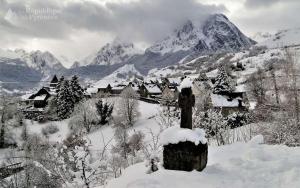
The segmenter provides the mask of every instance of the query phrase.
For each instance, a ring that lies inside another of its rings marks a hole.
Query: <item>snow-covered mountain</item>
[[[233,51],[235,51],[248,48],[256,42],[247,37],[232,23],[229,20],[225,15],[221,14],[216,14],[210,16],[206,21],[198,26],[200,24],[195,24],[189,20],[179,29],[175,30],[172,34],[168,36],[163,40],[156,43],[152,46],[146,50],[150,52],[163,54],[168,53],[173,53],[178,51],[182,51],[195,50],[201,52]]]
[[[0,79],[3,83],[3,87],[9,89],[24,89],[29,88],[40,83],[38,81],[50,79],[54,74],[58,74],[64,72],[66,69],[54,55],[49,52],[45,52],[37,51],[27,52],[21,49],[17,49],[15,50],[0,50]]]
[[[94,84],[94,87],[100,86],[107,85],[107,83],[113,83],[117,84],[119,83],[126,82],[130,81],[136,77],[140,77],[142,76],[140,72],[137,70],[133,64],[127,64],[119,68],[109,75],[103,78]]]
[[[273,35],[266,40],[265,40],[261,42],[257,44],[266,46],[270,48],[276,48],[280,47],[289,46],[300,45],[300,28],[296,28],[294,29],[290,29],[282,30]]]
[[[2,62],[8,62],[11,60],[18,59],[21,61],[25,62],[27,66],[43,73],[48,73],[52,71],[58,70],[65,69],[65,68],[61,63],[54,55],[47,51],[43,52],[39,50],[35,51],[27,52],[25,50],[21,49],[17,49],[15,50],[0,50],[0,59]]]
[[[117,37],[112,43],[108,43],[104,46],[98,51],[97,52],[90,55],[80,62],[76,62],[72,67],[84,66],[89,65],[109,65],[118,64],[126,61],[133,56],[141,53],[141,51],[135,48],[134,44],[132,43],[125,42],[121,40]]]

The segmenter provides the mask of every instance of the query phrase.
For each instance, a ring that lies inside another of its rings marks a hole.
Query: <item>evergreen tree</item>
[[[72,94],[70,88],[70,84],[68,80],[65,80],[62,84],[60,88],[59,92],[57,95],[57,112],[58,116],[60,119],[64,119],[68,118],[73,111],[74,107],[74,102]]]
[[[81,101],[84,97],[84,91],[80,84],[79,85],[78,77],[75,75],[74,75],[71,80],[70,83],[70,88],[73,98],[74,102],[77,103]]]
[[[56,89],[56,93],[59,93],[60,88],[62,84],[64,81],[64,76],[61,76],[57,84]]]
[[[101,101],[100,99],[96,104],[96,106],[97,112],[100,117],[100,124],[105,125],[103,124],[107,123],[107,120],[111,115],[113,111],[113,105],[111,105],[107,103],[103,103],[102,99]]]
[[[213,93],[218,94],[227,94],[233,91],[233,86],[231,78],[229,77],[224,67],[223,66],[219,68],[218,74],[215,81],[213,88]]]

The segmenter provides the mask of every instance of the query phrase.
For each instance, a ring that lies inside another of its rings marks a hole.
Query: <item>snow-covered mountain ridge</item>
[[[90,65],[111,65],[121,63],[128,60],[130,58],[134,55],[142,53],[141,52],[141,51],[135,48],[134,44],[122,41],[121,40],[117,38],[112,43],[108,43],[104,46],[98,51],[97,52],[90,55],[83,60],[72,66],[74,67]]]
[[[248,48],[256,42],[247,37],[232,23],[229,20],[225,15],[221,14],[216,14],[209,17],[200,27],[196,27],[194,23],[189,20],[185,23],[181,29],[175,30],[173,34],[167,37],[163,40],[156,43],[146,50],[156,53],[160,53],[162,54],[175,52],[180,50],[185,51],[193,49],[197,51],[204,52],[229,51],[234,51]]]

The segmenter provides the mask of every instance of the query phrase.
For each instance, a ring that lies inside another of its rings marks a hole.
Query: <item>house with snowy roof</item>
[[[161,96],[162,92],[162,90],[157,86],[159,85],[153,84],[142,84],[139,89],[139,90],[141,97],[150,97]]]
[[[244,112],[248,111],[249,107],[249,102],[247,97],[246,92],[231,92],[233,93],[225,94],[217,94],[211,93],[210,96],[209,101],[210,99],[210,106],[214,109],[222,110],[221,111],[224,116],[226,116],[235,112]]]
[[[34,109],[35,108],[42,108],[46,107],[47,103],[48,104],[47,100],[51,97],[51,95],[49,91],[49,90],[50,89],[45,87],[41,89],[36,93],[30,96],[29,97],[28,99],[32,101]]]

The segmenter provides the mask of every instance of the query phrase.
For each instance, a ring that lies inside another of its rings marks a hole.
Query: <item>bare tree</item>
[[[85,130],[85,131],[89,133],[93,127],[98,122],[96,109],[94,100],[85,100],[87,101],[82,101],[77,105],[76,106],[72,115],[73,115],[71,121],[70,120],[69,125],[76,133],[76,131],[81,132],[84,128]]]
[[[290,78],[290,89],[292,96],[293,100],[292,103],[294,107],[294,117],[296,118],[298,125],[300,122],[300,116],[299,111],[300,113],[299,100],[299,94],[298,90],[299,90],[297,82],[298,82],[298,75],[299,71],[297,65],[296,66],[297,58],[297,54],[289,49],[286,49],[285,54],[287,65],[289,67],[285,68],[288,70],[288,78]]]
[[[122,92],[120,96],[121,96],[121,98],[119,104],[119,113],[125,120],[129,125],[133,125],[134,122],[136,118],[139,114],[138,109],[138,100],[137,100],[139,96],[138,95],[131,87],[126,87]]]
[[[258,68],[257,72],[253,73],[250,77],[248,81],[248,85],[249,89],[259,105],[264,103],[266,98],[265,78],[266,77],[264,71],[260,68]]]
[[[276,68],[274,64],[275,63],[271,63],[269,67],[271,75],[271,79],[273,87],[274,87],[274,89],[276,100],[277,105],[281,105],[280,104],[279,89],[277,81],[276,72]]]

